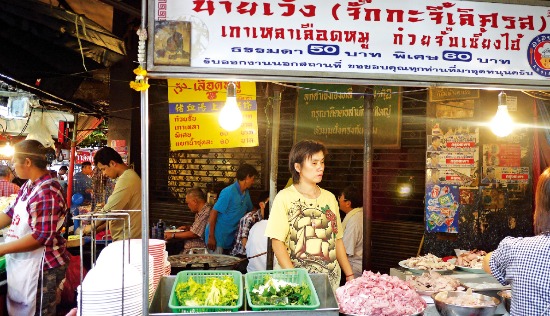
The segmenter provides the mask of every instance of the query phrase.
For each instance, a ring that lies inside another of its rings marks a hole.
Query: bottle
[[[159,219],[159,220],[157,224],[157,230],[158,228],[157,235],[158,233],[157,239],[164,239],[164,233],[166,225],[165,224],[162,219]]]
[[[153,225],[151,228],[151,239],[157,239],[158,232],[157,234],[157,232],[158,230],[156,225]]]

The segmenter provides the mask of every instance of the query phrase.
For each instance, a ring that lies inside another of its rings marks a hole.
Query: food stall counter
[[[477,288],[475,291],[481,294],[499,298],[497,292],[504,289],[509,289],[509,286],[502,286],[492,275],[488,274],[471,273],[458,270],[452,271],[451,275],[461,281],[462,284],[471,285],[472,288]],[[390,276],[395,276],[405,281],[407,275],[416,275],[402,268],[390,268]],[[423,315],[426,316],[440,316],[431,298],[427,297],[426,299],[428,306]],[[503,302],[501,302],[496,310],[494,315],[509,316],[504,306]],[[477,286],[472,286],[473,284],[477,284]]]
[[[246,297],[244,297],[244,303],[242,308],[236,312],[215,312],[216,316],[233,315],[237,314],[256,315],[279,315],[283,313],[287,316],[299,315],[298,316],[304,315],[335,316],[339,315],[339,310],[337,302],[331,288],[326,274],[309,274],[320,301],[320,308],[313,310],[292,310],[256,311],[252,311],[249,307],[247,303]],[[188,315],[213,314],[211,313],[173,313],[168,306],[169,299],[176,276],[164,276],[161,279],[149,308],[149,315]]]

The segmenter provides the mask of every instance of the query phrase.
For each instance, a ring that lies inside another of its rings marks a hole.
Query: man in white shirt
[[[342,223],[344,230],[343,242],[345,246],[346,252],[353,271],[354,277],[357,278],[362,275],[363,232],[363,206],[362,192],[360,189],[352,186],[348,186],[342,190],[338,198],[339,207],[346,215]]]

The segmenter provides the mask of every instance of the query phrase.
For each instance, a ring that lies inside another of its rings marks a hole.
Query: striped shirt
[[[240,219],[237,233],[235,237],[235,243],[233,248],[230,254],[234,256],[237,255],[246,256],[246,251],[245,247],[242,243],[242,238],[248,238],[249,232],[252,226],[256,223],[262,220],[261,209],[257,209],[256,211],[252,211],[247,213]]]
[[[532,237],[521,238],[507,237],[501,241],[498,247],[491,256],[490,263],[491,274],[503,285],[510,284],[512,288],[512,296],[510,316],[537,316],[550,315],[550,235],[546,234],[542,234]]]
[[[205,204],[201,210],[195,215],[195,219],[191,227],[190,226],[190,231],[197,235],[199,237],[195,238],[186,240],[184,244],[184,250],[195,248],[206,248],[204,240],[204,234],[206,225],[207,225],[211,209],[211,207],[209,204]]]
[[[24,184],[19,193],[14,204],[8,207],[4,212],[11,218],[13,217],[15,204],[28,199],[27,210],[29,214],[29,224],[33,231],[32,237],[45,247],[45,259],[44,270],[51,269],[65,264],[69,259],[65,241],[56,230],[58,222],[63,220],[67,210],[67,206],[59,182],[48,173],[33,182],[29,180]],[[32,196],[30,194],[35,187],[40,187]]]

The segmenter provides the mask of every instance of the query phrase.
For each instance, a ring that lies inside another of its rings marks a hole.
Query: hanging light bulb
[[[11,146],[9,142],[7,142],[4,147],[3,146],[0,150],[0,154],[5,157],[9,157],[13,156],[14,152],[14,150],[13,146]]]
[[[498,108],[495,116],[491,122],[490,126],[494,134],[500,137],[504,137],[509,135],[513,130],[513,123],[512,119],[509,114],[506,99],[507,98],[506,93],[502,92],[498,95]]]
[[[236,87],[234,83],[230,82],[227,87],[227,95],[226,102],[224,106],[220,112],[218,117],[218,121],[221,127],[225,130],[229,131],[233,131],[237,129],[241,126],[242,122],[242,114],[238,107],[237,103],[236,94]]]

